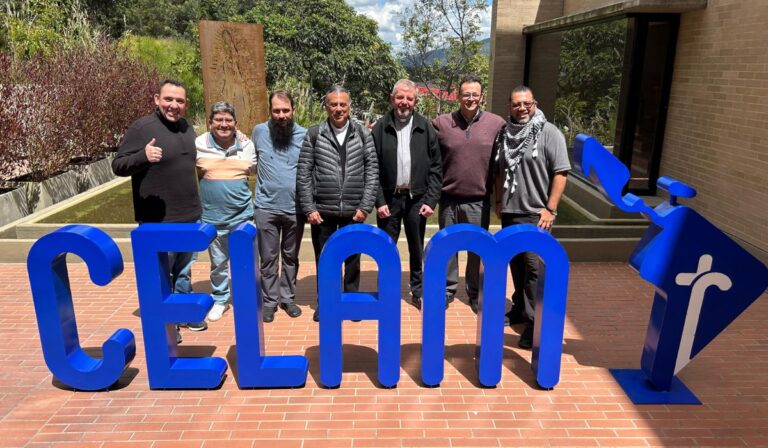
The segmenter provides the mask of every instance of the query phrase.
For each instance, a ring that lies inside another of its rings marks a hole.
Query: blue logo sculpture
[[[469,249],[482,257],[486,269],[481,294],[483,306],[478,327],[478,368],[480,384],[491,387],[500,382],[503,350],[503,319],[507,270],[510,258],[523,251],[539,252],[548,269],[537,302],[532,366],[539,386],[549,389],[558,384],[559,379],[569,266],[564,249],[550,234],[530,225],[510,226],[493,235],[474,225],[457,225],[441,230],[430,242],[426,251],[422,375],[425,385],[438,386],[443,376],[445,329],[445,299],[446,265],[455,252]],[[320,382],[327,387],[338,387],[342,376],[342,321],[353,319],[367,319],[379,321],[379,382],[386,387],[396,387],[400,374],[401,263],[395,242],[384,232],[370,225],[352,225],[335,232],[327,243],[319,260],[319,295],[324,310],[320,325]],[[103,346],[103,360],[90,357],[80,348],[66,266],[66,253],[78,254],[88,265],[94,283],[106,285],[123,271],[122,258],[114,241],[102,231],[82,224],[61,228],[36,241],[28,255],[28,268],[45,360],[54,376],[71,387],[87,390],[105,389],[116,382],[135,354],[135,342],[132,332],[121,328]],[[220,386],[227,368],[226,360],[218,357],[181,358],[175,336],[175,323],[202,321],[213,302],[209,294],[173,294],[167,252],[204,251],[216,235],[214,227],[206,224],[142,224],[131,234],[150,388],[157,389],[205,389]],[[259,269],[255,245],[257,229],[249,223],[240,226],[230,234],[231,268],[239,387],[244,388],[298,387],[305,383],[308,366],[305,356],[265,356]],[[341,266],[348,255],[366,253],[378,263],[378,293],[342,293]]]
[[[765,292],[768,282],[768,268],[703,217],[688,207],[677,204],[677,198],[693,198],[697,193],[691,186],[667,177],[658,178],[657,186],[670,194],[670,200],[654,208],[647,206],[642,199],[632,194],[621,194],[630,177],[629,170],[594,138],[581,134],[575,139],[574,150],[576,164],[609,199],[623,211],[641,213],[652,222],[629,260],[631,266],[656,287],[646,339],[641,359],[641,370],[612,370],[613,374],[633,402],[641,404],[701,404],[675,375],[738,316]]]

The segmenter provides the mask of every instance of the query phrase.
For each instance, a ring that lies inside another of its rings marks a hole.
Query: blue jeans
[[[208,249],[210,260],[210,276],[212,291],[212,295],[215,304],[223,305],[228,303],[230,299],[229,258],[229,248],[228,239],[230,232],[243,222],[248,221],[242,221],[234,224],[220,225],[215,226],[217,231],[217,237],[213,240]]]
[[[174,293],[185,294],[192,292],[191,271],[191,267],[197,257],[196,252],[168,252],[168,258],[171,275],[171,283]]]

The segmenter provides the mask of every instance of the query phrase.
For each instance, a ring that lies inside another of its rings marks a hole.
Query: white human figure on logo
[[[713,260],[712,255],[705,254],[700,257],[696,273],[679,273],[675,279],[677,285],[684,286],[692,285],[691,292],[674,371],[675,375],[690,361],[693,343],[698,324],[706,290],[711,286],[716,286],[722,291],[728,291],[732,286],[732,281],[726,274],[711,271]]]

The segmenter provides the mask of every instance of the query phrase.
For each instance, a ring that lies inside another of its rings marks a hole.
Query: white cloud
[[[378,0],[347,0],[347,3],[351,5],[357,12],[363,14],[376,21],[379,27],[379,36],[384,40],[392,44],[393,48],[399,47],[402,36],[400,32],[399,20],[400,22],[399,12],[410,5],[413,0],[399,0],[382,2]]]
[[[357,12],[365,15],[376,21],[379,27],[379,37],[391,44],[395,51],[401,46],[402,35],[400,25],[400,11],[406,10],[412,5],[414,0],[393,0],[389,1],[379,0],[346,0]],[[487,10],[481,19],[482,38],[487,38],[490,34],[491,10],[491,2],[489,1],[489,5]]]

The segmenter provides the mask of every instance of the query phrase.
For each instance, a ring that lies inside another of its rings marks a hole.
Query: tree
[[[225,21],[234,16],[250,10],[255,2],[250,0],[83,0],[94,22],[113,37],[118,38],[127,33],[142,36],[178,38],[195,41],[198,19]]]
[[[467,74],[473,74],[487,80],[488,66],[487,57],[481,54],[480,28],[481,14],[488,10],[485,0],[416,0],[412,8],[402,14],[400,24],[403,30],[403,46],[399,54],[413,80],[426,84],[429,89],[429,95],[436,103],[437,115],[448,100],[448,95],[456,89],[461,77]]]
[[[385,109],[392,84],[405,75],[402,65],[391,55],[391,47],[378,37],[378,27],[375,21],[359,14],[342,0],[256,0],[253,8],[238,19],[247,22],[263,24],[267,67],[267,81],[269,85],[291,78],[306,82],[315,94],[321,94],[332,84],[339,83],[351,90],[356,107],[366,109],[373,103]]]
[[[94,49],[99,41],[99,31],[90,24],[86,11],[79,0],[0,0],[0,50],[6,51],[16,60],[28,59],[38,56],[50,57],[56,53],[85,47]]]
[[[615,134],[617,111],[621,83],[627,20],[621,19],[569,30],[563,33],[561,43],[557,96],[554,121],[564,132],[570,143],[577,133],[586,133],[595,137],[602,142],[613,143]]]

